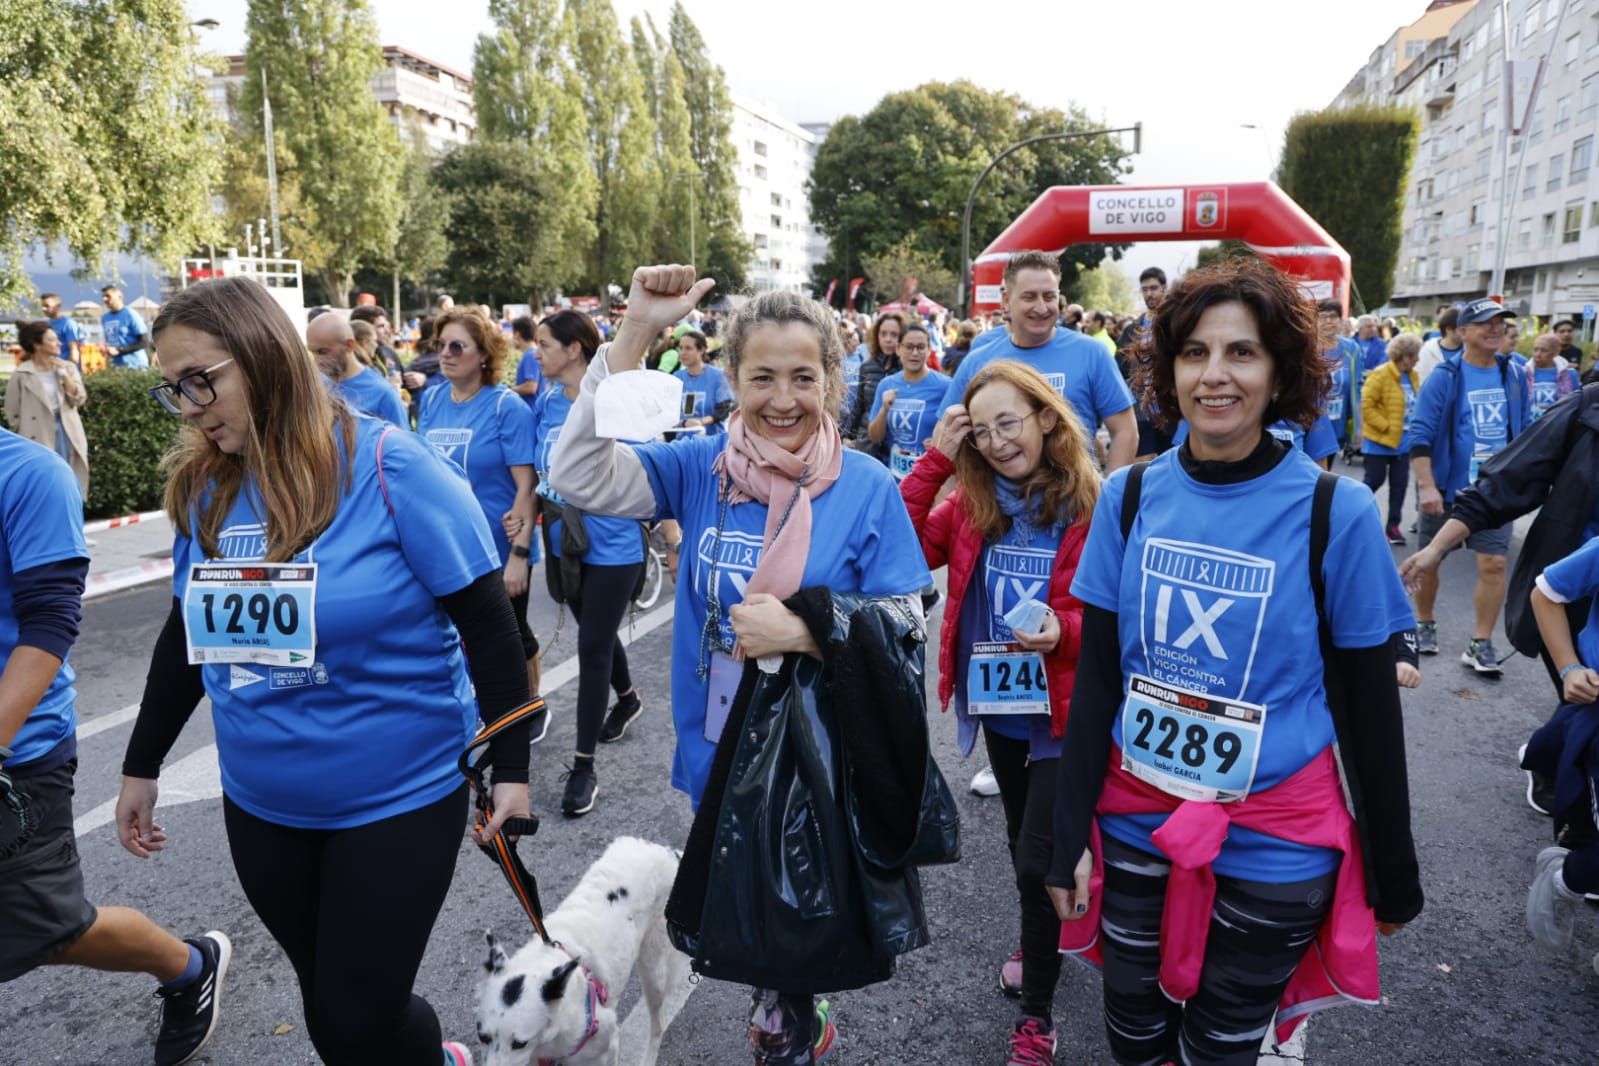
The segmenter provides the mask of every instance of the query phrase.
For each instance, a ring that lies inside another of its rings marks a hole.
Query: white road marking
[[[647,1009],[641,999],[629,1012],[621,1024],[618,1038],[623,1060],[630,1066],[635,1066],[641,1058],[648,1032],[649,1017]],[[697,982],[685,980],[682,985],[670,991],[663,1010],[665,1026],[668,1029],[697,987]]]
[[[215,745],[206,745],[166,768],[162,774],[159,807],[167,807],[221,797],[222,789]],[[116,799],[111,799],[79,816],[74,822],[75,834],[81,836],[115,820]]]
[[[99,733],[132,721],[137,715],[139,704],[132,704],[117,711],[97,717],[86,722],[80,722],[77,729],[77,737],[80,742]]]
[[[1273,1032],[1269,1031],[1260,1056],[1257,1061],[1257,1066],[1304,1066],[1308,1052],[1307,1045],[1309,1020],[1301,1024],[1290,1039],[1279,1047],[1273,1047]],[[1276,1030],[1274,1021],[1272,1031]]]

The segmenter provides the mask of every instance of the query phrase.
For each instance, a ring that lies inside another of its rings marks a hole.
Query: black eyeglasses
[[[168,411],[175,414],[183,414],[178,399],[180,395],[198,407],[207,407],[216,401],[217,397],[210,375],[233,361],[231,357],[212,366],[191,372],[173,382],[164,382],[149,389],[150,395]]]
[[[987,427],[973,427],[967,438],[977,450],[987,449],[991,442],[1004,442],[1016,439],[1019,434],[1026,419],[1037,415],[1037,410],[1020,417],[1006,415],[997,420],[991,429]]]

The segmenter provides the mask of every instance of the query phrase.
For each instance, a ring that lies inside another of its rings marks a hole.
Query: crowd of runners
[[[915,868],[955,858],[929,842],[949,792],[918,746],[883,685],[920,674],[924,627],[938,638],[912,718],[987,756],[971,790],[998,796],[1014,870],[1017,937],[985,962],[1018,1008],[1002,1061],[1027,1066],[1106,1047],[1117,1063],[1243,1064],[1333,1002],[1379,1003],[1378,944],[1423,913],[1399,695],[1444,646],[1486,677],[1502,672],[1495,632],[1549,669],[1549,718],[1519,752],[1531,803],[1553,823],[1528,885],[1528,934],[1555,949],[1569,945],[1584,896],[1599,897],[1599,387],[1580,383],[1568,336],[1540,335],[1526,359],[1505,339],[1515,316],[1490,297],[1441,310],[1436,337],[1391,336],[1256,259],[1139,278],[1146,312],[1121,326],[1062,305],[1060,266],[1048,254],[1018,253],[1006,266],[999,314],[960,322],[889,310],[864,321],[792,293],[759,294],[720,322],[697,310],[714,283],[683,266],[641,267],[615,324],[569,309],[501,326],[478,308],[447,307],[422,325],[423,348],[403,365],[380,306],[295,323],[251,280],[207,280],[174,296],[137,341],[160,365],[152,399],[183,420],[164,500],[175,529],[173,592],[125,756],[115,824],[123,847],[146,858],[167,841],[155,815],[162,764],[202,698],[212,705],[231,858],[249,905],[294,966],[310,1038],[323,1062],[430,1066],[473,1061],[412,986],[454,873],[470,793],[456,762],[480,723],[510,722],[487,750],[492,818],[468,830],[482,844],[529,817],[529,753],[550,727],[530,598],[546,594],[573,618],[579,671],[560,813],[601,819],[599,751],[671,700],[672,783],[698,812],[677,889],[715,895],[717,834],[748,813],[752,744],[786,686],[811,709],[803,742],[838,756],[822,789],[805,759],[771,757],[759,772],[771,797],[807,790],[809,824],[771,826],[783,868],[808,869],[841,840],[859,862],[834,903],[758,915],[804,941],[809,919],[844,907],[858,955],[882,966],[821,967],[805,952],[757,960],[774,978],[751,992],[747,1052],[759,1066],[800,1066],[827,1058],[842,1037],[821,994],[868,985],[928,938]],[[90,553],[82,534],[82,478],[54,448],[0,430],[0,981],[52,964],[146,972],[160,983],[159,1066],[189,1061],[216,1032],[233,950],[222,930],[179,939],[139,911],[89,902],[73,841],[74,644]],[[644,582],[654,536],[675,581],[670,693],[639,691],[618,633]],[[1051,1004],[1068,953],[1103,972],[1104,1034],[1057,1031]],[[1477,558],[1471,620],[1436,618],[1440,560],[1462,544]],[[863,647],[904,625],[916,639],[862,675]],[[886,858],[880,843],[903,821],[912,839]],[[1509,570],[1514,519],[1536,516]],[[1363,480],[1334,474],[1339,458],[1363,463]],[[404,891],[368,892],[373,868]],[[739,1037],[697,1036],[733,1056]],[[833,838],[831,803],[854,828]]]

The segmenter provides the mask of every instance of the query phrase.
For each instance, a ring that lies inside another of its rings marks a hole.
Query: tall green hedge
[[[1389,106],[1364,105],[1297,115],[1287,127],[1278,183],[1350,253],[1356,294],[1366,310],[1383,305],[1391,295],[1401,236],[1405,191],[1418,137],[1419,119],[1413,110]]]
[[[110,369],[85,376],[88,400],[81,412],[89,447],[90,488],[85,515],[95,519],[159,508],[165,483],[160,461],[180,429],[183,421],[160,406],[147,391],[161,381],[158,371]]]

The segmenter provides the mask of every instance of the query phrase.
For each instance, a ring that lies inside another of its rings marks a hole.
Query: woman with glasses
[[[1115,1062],[1253,1066],[1278,1007],[1276,1035],[1284,1039],[1311,1010],[1348,1000],[1378,1003],[1376,930],[1391,933],[1420,913],[1422,897],[1410,825],[1405,750],[1392,640],[1413,624],[1369,489],[1322,472],[1312,459],[1269,431],[1278,419],[1309,427],[1318,417],[1332,369],[1320,352],[1313,307],[1289,276],[1252,258],[1191,272],[1171,287],[1141,345],[1139,374],[1166,429],[1185,417],[1190,438],[1156,460],[1112,473],[1102,491],[1071,591],[1084,605],[1081,650],[1059,772],[1050,891],[1063,920],[1062,949],[1102,953],[1105,1028]]]
[[[152,328],[164,382],[152,391],[187,423],[173,451],[165,505],[176,530],[173,608],[155,646],[142,702],[125,757],[116,821],[121,844],[140,859],[162,849],[167,836],[153,818],[160,767],[202,695],[212,702],[229,846],[244,894],[296,970],[310,1039],[323,1063],[437,1066],[442,1057],[439,1019],[411,989],[459,853],[468,792],[455,765],[480,716],[490,723],[528,703],[528,687],[494,538],[464,479],[417,436],[353,413],[332,399],[291,321],[258,283],[231,277],[190,286],[164,305]],[[498,736],[491,747],[495,817],[474,839],[489,842],[509,817],[527,817],[528,733],[523,725]]]
[[[889,467],[897,480],[903,480],[930,443],[948,379],[929,369],[928,364],[932,352],[930,332],[918,322],[906,326],[899,340],[897,350],[903,369],[884,378],[876,391],[867,427],[867,435],[874,444],[888,443]]]
[[[883,378],[900,370],[898,347],[906,322],[904,316],[894,310],[881,315],[873,321],[867,331],[865,343],[867,354],[859,368],[854,401],[851,406],[851,422],[840,427],[844,436],[858,444],[867,443],[867,429],[869,418],[875,407],[875,399]],[[875,447],[866,449],[877,455],[886,454],[883,450]]]
[[[6,386],[4,404],[6,422],[14,432],[54,451],[67,461],[78,481],[81,494],[87,499],[89,474],[87,443],[79,410],[87,400],[83,382],[76,367],[63,357],[60,338],[45,320],[23,322],[18,328],[18,341],[26,358],[18,363]]]
[[[1051,1007],[1062,964],[1058,950],[1060,926],[1043,881],[1050,867],[1058,758],[1071,702],[1083,605],[1069,592],[1101,483],[1092,450],[1074,411],[1038,371],[1018,362],[998,361],[976,373],[959,403],[947,408],[934,433],[933,447],[920,457],[900,487],[929,567],[948,566],[949,596],[941,631],[939,696],[945,710],[955,701],[962,756],[970,755],[980,732],[1000,789],[1021,911],[1021,945],[1001,970],[1001,989],[1021,998],[1021,1015],[1011,1032],[1009,1063],[1024,1066],[1052,1064],[1056,1041]],[[936,504],[940,490],[952,475],[956,491]],[[901,353],[917,335],[907,331]]]
[[[500,380],[509,347],[503,332],[471,307],[454,307],[435,318],[444,385],[425,391],[420,402],[417,431],[465,474],[492,533],[501,562],[505,589],[515,614],[522,644],[530,693],[539,692],[539,644],[527,621],[530,597],[531,539],[533,533],[534,419],[525,402]],[[542,739],[548,724],[548,711],[540,711],[531,724],[533,743]],[[507,527],[519,530],[514,536],[507,535]]]

